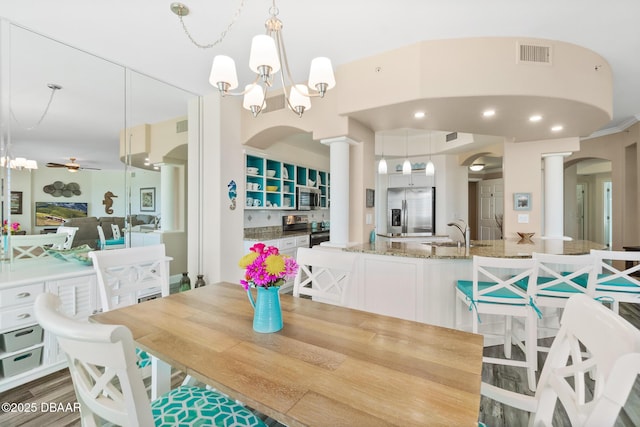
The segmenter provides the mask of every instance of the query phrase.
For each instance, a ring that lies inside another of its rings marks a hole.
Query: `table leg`
[[[151,366],[152,371],[151,392],[151,399],[152,401],[170,391],[171,387],[171,366],[165,362],[153,356],[151,356],[152,365]]]

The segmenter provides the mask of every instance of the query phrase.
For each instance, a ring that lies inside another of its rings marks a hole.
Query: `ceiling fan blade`
[[[78,169],[85,170],[102,170],[99,168],[85,167],[81,167]]]
[[[66,167],[66,164],[54,163],[51,162],[46,164],[47,167]]]

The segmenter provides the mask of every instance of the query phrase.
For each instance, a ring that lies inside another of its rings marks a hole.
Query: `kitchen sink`
[[[439,247],[458,247],[458,242],[424,242],[421,244],[428,245]],[[490,246],[487,244],[476,244],[472,243],[469,247],[485,247]],[[459,246],[463,249],[464,245],[462,242]]]

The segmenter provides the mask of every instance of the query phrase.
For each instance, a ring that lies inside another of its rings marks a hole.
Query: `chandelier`
[[[13,159],[8,156],[2,156],[0,159],[0,167],[8,167],[12,169],[22,170],[25,169],[29,170],[34,169],[38,169],[37,161],[28,159],[21,157],[17,157]]]
[[[265,22],[266,34],[255,36],[252,40],[249,61],[249,66],[256,74],[255,80],[244,88],[243,92],[230,92],[239,86],[234,59],[224,55],[218,55],[214,58],[209,81],[214,86],[218,88],[222,95],[243,95],[243,107],[251,112],[255,117],[266,108],[267,91],[272,87],[276,74],[281,70],[280,79],[284,92],[285,99],[289,108],[300,117],[303,113],[311,108],[310,97],[324,97],[326,92],[335,86],[335,79],[330,59],[323,57],[318,57],[312,60],[309,75],[308,85],[295,84],[291,75],[282,34],[283,23],[277,17],[279,12],[274,0],[269,10],[270,17]],[[288,95],[286,87],[291,86]]]

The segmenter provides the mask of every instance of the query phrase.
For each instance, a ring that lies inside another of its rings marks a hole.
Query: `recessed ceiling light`
[[[532,115],[531,117],[530,115],[529,121],[533,122],[537,122],[542,120],[542,116],[540,115]]]
[[[483,116],[486,117],[491,117],[495,115],[495,110],[489,109],[491,110],[486,110],[483,112]]]
[[[563,130],[563,126],[561,125],[553,125],[555,126],[551,127],[551,131],[555,132],[559,132],[559,131]]]
[[[426,115],[426,113],[422,111],[417,111],[419,112],[414,113],[414,118],[419,119],[424,118]]]

